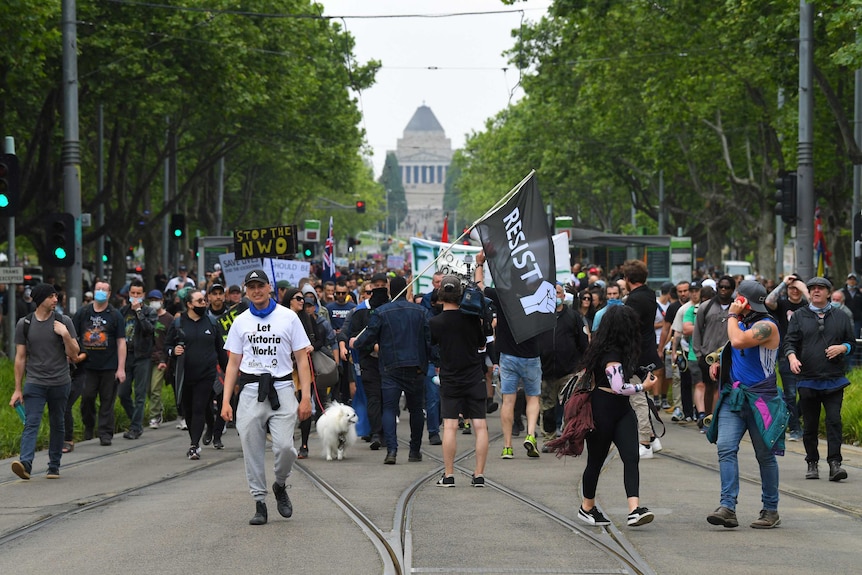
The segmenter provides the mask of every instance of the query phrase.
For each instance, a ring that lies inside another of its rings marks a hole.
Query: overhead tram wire
[[[312,14],[264,13],[251,11],[182,6],[175,6],[159,3],[145,2],[134,0],[101,0],[105,2],[135,7],[155,8],[182,11],[264,18],[293,19],[391,19],[425,18],[430,19],[503,14],[522,13],[526,10],[535,11],[544,11],[544,8],[521,8],[505,10],[457,12],[434,14],[389,14],[367,15],[332,15]]]

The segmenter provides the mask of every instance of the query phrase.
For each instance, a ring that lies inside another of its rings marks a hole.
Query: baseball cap
[[[765,313],[768,311],[764,304],[767,295],[765,287],[761,284],[753,280],[743,280],[737,288],[737,294],[745,297],[749,306],[753,311]]]
[[[162,300],[163,298],[163,293],[160,291],[155,289],[150,291],[147,295],[147,299],[156,300]]]
[[[461,289],[461,284],[460,280],[457,276],[451,275],[446,275],[442,278],[439,290],[445,292],[452,292],[459,293]]]
[[[850,273],[848,273],[847,278],[850,279],[848,278],[858,279],[856,274],[852,272]]]
[[[717,288],[715,280],[711,278],[707,278],[702,281],[701,287],[710,287],[714,290],[718,289]]]
[[[373,275],[370,281],[372,282],[383,281],[387,281],[389,280],[388,276],[385,273],[379,272],[374,274]]]
[[[241,293],[241,288],[237,285],[231,285],[228,290],[230,294],[231,293]]]
[[[187,266],[185,265],[179,265],[178,267],[178,271],[187,271]]]
[[[290,284],[287,280],[278,280],[276,284],[276,287],[280,289],[286,289],[292,286]]]
[[[255,269],[248,272],[245,277],[244,282],[246,285],[252,282],[259,282],[265,284],[269,284],[269,279],[265,272],[259,269]]]
[[[223,292],[225,291],[225,289],[223,285],[219,283],[213,283],[210,287],[208,291],[210,293],[219,290]]]
[[[702,281],[700,280],[693,280],[690,284],[689,289],[692,290],[700,290],[702,287]]]
[[[813,277],[806,282],[806,286],[810,289],[815,286],[821,286],[826,288],[831,291],[833,288],[832,283],[827,279],[823,277]]]

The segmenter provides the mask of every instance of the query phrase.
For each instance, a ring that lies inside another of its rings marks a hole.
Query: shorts
[[[466,419],[486,419],[486,401],[484,397],[481,398],[471,397],[467,395],[458,397],[448,397],[441,394],[440,407],[440,411],[442,419],[457,419],[462,416]]]
[[[690,360],[688,364],[688,370],[690,374],[692,384],[697,384],[703,382],[703,378],[701,370],[698,362]]]
[[[540,357],[528,358],[519,357],[501,353],[500,360],[501,393],[504,395],[516,393],[520,383],[524,389],[526,396],[541,396],[541,378],[542,374],[541,361]]]

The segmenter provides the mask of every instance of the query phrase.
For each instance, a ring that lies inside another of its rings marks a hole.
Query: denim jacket
[[[430,330],[426,316],[426,309],[419,305],[400,299],[381,306],[372,311],[366,330],[353,344],[356,349],[373,348],[374,344],[379,344],[379,363],[381,371],[385,372],[395,368],[408,367],[416,367],[423,372],[427,369],[431,348]]]

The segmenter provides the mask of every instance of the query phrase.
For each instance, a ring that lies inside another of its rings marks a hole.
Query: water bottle
[[[438,386],[440,385],[440,379],[438,375],[436,375],[432,377],[432,383]]]
[[[23,425],[26,421],[26,416],[25,409],[23,403],[19,400],[13,405]]]

